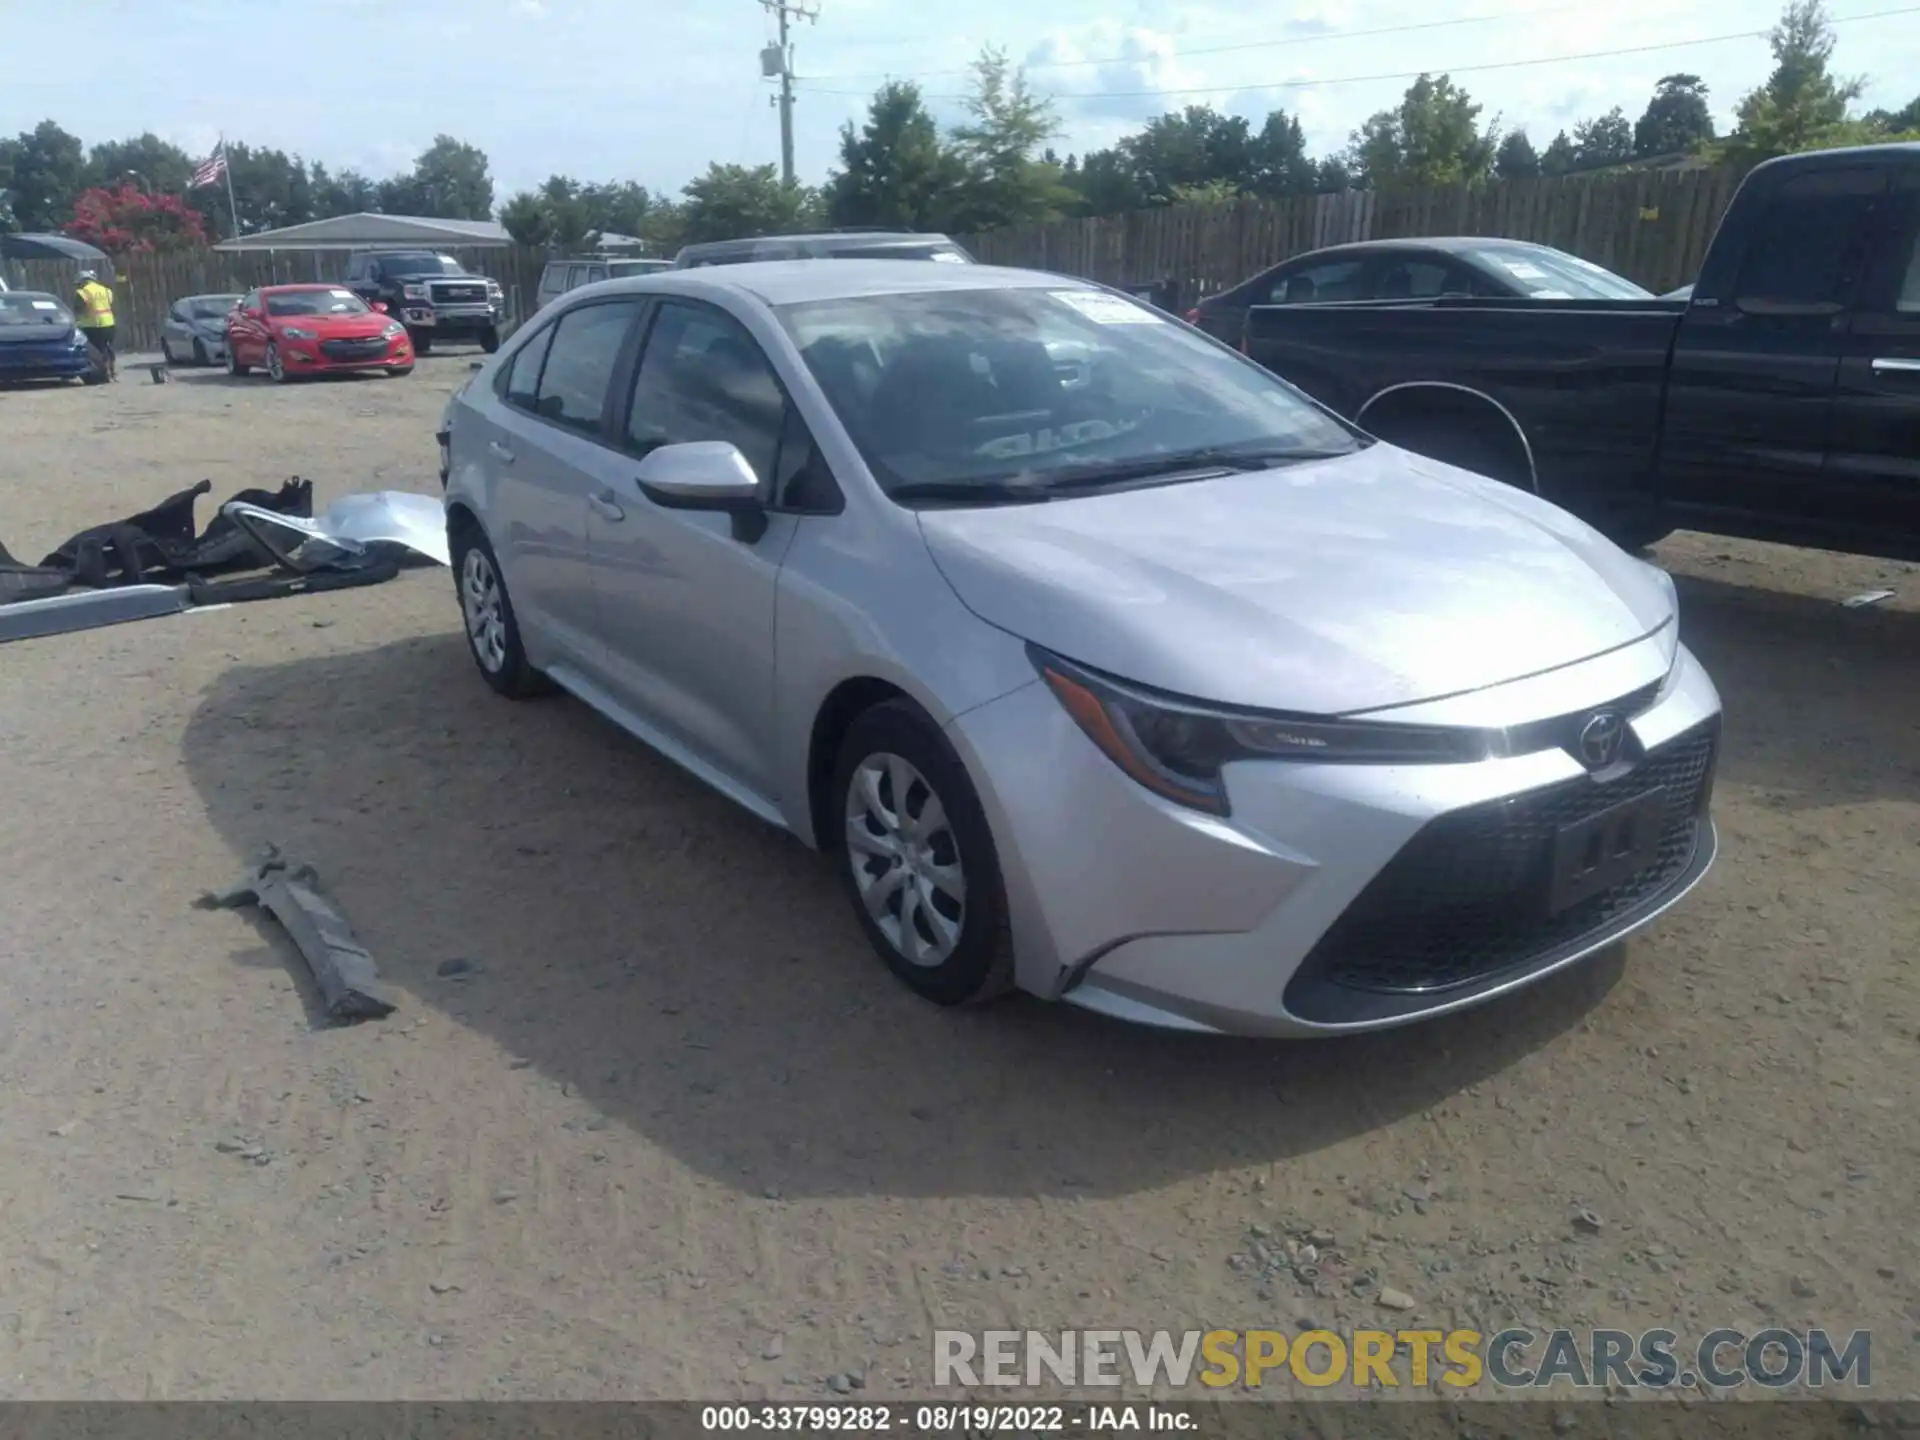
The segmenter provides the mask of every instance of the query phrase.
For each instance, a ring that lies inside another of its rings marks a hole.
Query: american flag
[[[224,140],[216,145],[211,155],[196,168],[192,175],[189,188],[198,188],[215,183],[226,173],[227,163]]]

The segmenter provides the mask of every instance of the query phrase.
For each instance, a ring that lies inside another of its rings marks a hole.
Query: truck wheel
[[[479,338],[480,345],[484,353],[491,354],[496,353],[502,341],[497,327],[489,327]]]
[[[415,355],[425,355],[430,353],[433,341],[431,335],[416,331],[409,331],[409,335]]]

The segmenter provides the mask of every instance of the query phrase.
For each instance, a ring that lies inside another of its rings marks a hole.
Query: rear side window
[[[598,433],[613,369],[629,329],[639,309],[638,301],[583,305],[560,317],[539,382],[535,413],[562,426],[587,434]]]
[[[1360,299],[1364,260],[1341,260],[1306,267],[1274,280],[1266,304],[1293,304]]]
[[[1895,308],[1899,313],[1913,314],[1920,313],[1920,229],[1917,229],[1913,241],[1901,285],[1896,298]]]
[[[1798,177],[1781,185],[1756,218],[1735,289],[1737,305],[1828,307],[1843,304],[1861,257],[1860,244],[1871,208],[1885,185],[1880,173],[1865,168],[1822,172]]]
[[[774,478],[786,408],[785,397],[758,343],[731,317],[708,307],[667,302],[661,306],[637,374],[626,427],[626,447],[641,456],[659,445],[704,440],[725,440],[736,444],[763,482]]]
[[[1438,297],[1453,289],[1464,294],[1464,286],[1449,286],[1450,270],[1445,263],[1431,260],[1407,258],[1390,258],[1384,263],[1374,290],[1374,297],[1384,299],[1421,299]]]
[[[535,409],[541,370],[552,342],[555,327],[549,325],[517,351],[506,374],[502,395],[506,403],[530,412]]]
[[[559,265],[549,265],[543,272],[539,287],[539,293],[543,296],[553,296],[563,292],[566,287],[565,282],[567,267]]]

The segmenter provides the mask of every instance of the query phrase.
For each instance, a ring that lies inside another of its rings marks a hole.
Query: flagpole
[[[225,148],[224,133],[219,138],[219,150],[229,201],[232,226],[232,238],[237,240],[240,236],[237,214],[237,209],[231,175],[230,158]]]

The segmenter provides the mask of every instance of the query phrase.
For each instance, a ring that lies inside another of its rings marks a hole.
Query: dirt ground
[[[1728,707],[1717,869],[1686,904],[1630,945],[1543,988],[1464,1017],[1370,1039],[1306,1044],[1225,1041],[1141,1031],[1026,1000],[955,1014],[912,999],[873,959],[824,866],[570,701],[498,702],[471,671],[444,570],[358,591],[257,604],[0,647],[0,1394],[10,1398],[817,1397],[852,1376],[878,1398],[926,1393],[933,1328],[1572,1325],[1873,1328],[1876,1391],[1920,1395],[1920,1244],[1913,1226],[1920,1165],[1920,569],[1685,535],[1657,551],[1681,579],[1684,634],[1716,676]],[[414,376],[283,388],[201,372],[156,388],[131,364],[115,388],[0,392],[0,541],[26,558],[207,476],[215,495],[308,475],[320,499],[386,486],[436,493],[432,423],[468,365],[460,352],[424,362]],[[268,923],[191,906],[268,840],[316,866],[403,998],[387,1022],[325,1028],[294,953]],[[1303,1279],[1281,1247],[1312,1229],[1335,1236]],[[1882,585],[1897,598],[1852,611],[1840,599]],[[1405,1315],[1378,1308],[1381,1285],[1414,1298]]]

